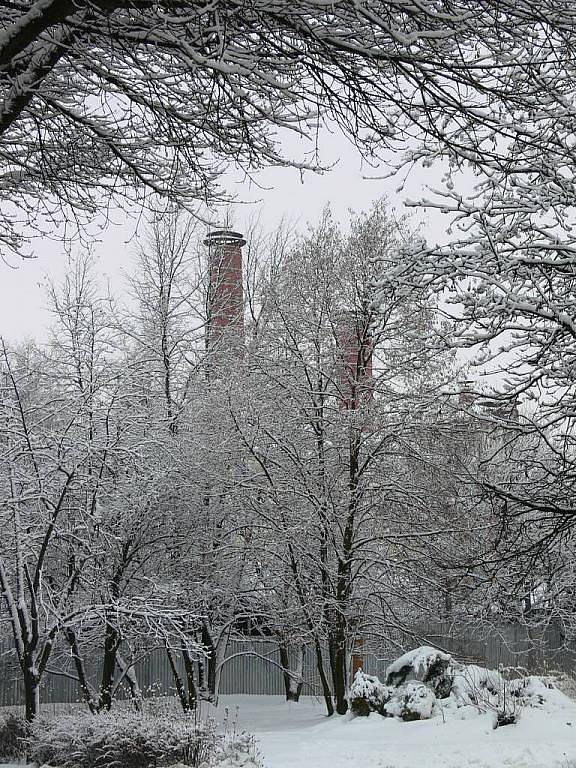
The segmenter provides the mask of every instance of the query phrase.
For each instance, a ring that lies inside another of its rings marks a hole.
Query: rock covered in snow
[[[402,685],[395,690],[393,695],[389,702],[384,706],[385,713],[389,716],[398,717],[405,721],[425,720],[431,718],[436,700],[436,697],[431,689],[421,682],[412,681]]]
[[[365,673],[360,668],[356,673],[349,692],[349,701],[352,713],[359,716],[367,716],[372,712],[377,712],[384,715],[384,706],[390,700],[393,689],[383,684],[377,677]]]
[[[422,646],[402,655],[386,669],[386,684],[398,687],[408,681],[413,680],[424,683],[430,687],[438,698],[445,698],[449,696],[451,691],[454,677],[454,662],[452,656],[435,648],[428,646]]]

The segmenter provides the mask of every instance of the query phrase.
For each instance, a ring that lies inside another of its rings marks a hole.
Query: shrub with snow
[[[460,664],[455,666],[452,687],[452,693],[460,704],[465,705],[469,704],[478,705],[489,702],[493,699],[497,700],[504,692],[505,680],[497,670],[492,670],[472,664],[466,665]]]
[[[349,692],[349,702],[352,713],[359,716],[367,716],[372,712],[377,712],[384,715],[384,707],[391,697],[393,689],[385,685],[375,676],[368,675],[360,668],[356,673]]]
[[[511,725],[518,723],[520,716],[520,710],[516,711],[506,709],[499,710],[494,714],[493,721],[493,728],[495,729],[502,726]]]
[[[402,685],[395,690],[393,695],[389,702],[384,706],[385,713],[390,716],[398,717],[405,721],[425,720],[431,718],[436,700],[436,696],[431,689],[421,682],[412,681]]]
[[[422,646],[404,654],[391,664],[386,671],[386,684],[397,687],[412,679],[424,683],[430,687],[438,698],[446,698],[450,694],[454,677],[454,668],[455,664],[452,657],[448,654],[430,646]]]
[[[555,691],[555,686],[549,678],[531,675],[514,680],[511,680],[508,684],[510,695],[516,698],[522,706],[541,707],[550,699],[551,691]]]
[[[491,670],[475,665],[460,665],[456,671],[451,698],[455,701],[457,706],[473,705],[480,712],[491,712],[493,716],[493,728],[518,723],[524,702],[521,695],[523,685],[521,680],[508,681],[500,671]]]
[[[26,741],[29,730],[29,725],[26,720],[11,713],[4,718],[0,718],[0,762],[10,762],[18,760],[25,756],[27,746]]]
[[[217,751],[218,739],[213,722],[201,722],[190,716],[154,716],[118,710],[113,713],[94,715],[85,713],[49,718],[40,718],[33,723],[29,739],[28,758],[39,765],[47,764],[64,768],[118,768],[148,768],[152,766],[170,766],[181,762],[189,766],[212,765]]]
[[[563,707],[566,697],[556,689],[550,677],[530,676],[509,680],[510,674],[518,674],[518,668],[502,668],[498,671],[471,664],[458,663],[448,654],[428,646],[423,646],[403,655],[387,668],[387,685],[383,684],[378,678],[358,671],[350,690],[350,703],[352,711],[359,715],[367,715],[374,711],[389,717],[397,717],[407,721],[427,719],[436,714],[469,706],[471,712],[492,713],[495,727],[517,723],[524,707]]]
[[[239,735],[237,734],[228,735],[218,744],[214,756],[213,761],[206,765],[212,768],[262,768],[262,763],[258,751],[254,737],[249,734],[243,733]]]

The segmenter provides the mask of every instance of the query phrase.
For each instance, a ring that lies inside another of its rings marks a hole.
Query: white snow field
[[[405,722],[373,713],[368,717],[336,716],[326,718],[321,701],[304,696],[298,704],[288,703],[278,696],[223,696],[217,712],[220,722],[225,716],[227,707],[231,721],[237,716],[237,728],[252,732],[258,740],[263,766],[270,768],[576,768],[576,704],[555,689],[543,708],[524,708],[519,724],[493,729],[491,714],[479,714],[471,707],[464,707],[429,720]]]

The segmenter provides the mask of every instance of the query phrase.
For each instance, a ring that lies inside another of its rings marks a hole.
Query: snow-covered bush
[[[205,763],[210,766],[215,758],[218,742],[214,722],[200,722],[192,717],[180,716],[154,716],[119,710],[112,713],[100,714],[95,716],[85,713],[49,718],[40,718],[32,724],[29,741],[28,758],[39,765],[47,764],[64,768],[106,768],[110,766],[126,768],[148,768],[152,766],[170,766],[180,762],[194,767]]]
[[[471,664],[466,665],[460,664],[455,666],[451,692],[462,705],[470,704],[479,705],[490,701],[491,697],[498,699],[502,694],[505,682],[503,676],[497,671]]]
[[[405,721],[425,720],[431,718],[436,700],[436,696],[431,689],[421,682],[412,681],[402,685],[395,690],[393,696],[386,704],[384,708],[386,715],[391,716],[398,717]]]
[[[555,690],[555,686],[549,678],[532,675],[512,680],[508,684],[509,692],[511,696],[516,698],[523,706],[540,707],[548,701],[551,691]]]
[[[521,695],[522,685],[522,680],[507,680],[501,671],[491,670],[475,665],[459,665],[455,674],[452,692],[452,697],[458,706],[473,705],[480,712],[492,712],[494,728],[517,723],[519,719],[524,702]]]
[[[11,762],[20,759],[25,755],[27,747],[26,740],[29,730],[29,725],[26,720],[11,713],[4,718],[0,718],[0,762]]]
[[[411,680],[415,680],[424,683],[433,690],[437,698],[446,698],[450,694],[454,677],[454,670],[455,664],[453,658],[448,654],[430,646],[422,646],[404,654],[391,664],[386,671],[386,684],[398,687]]]
[[[360,668],[356,673],[349,692],[349,702],[352,713],[359,716],[367,716],[372,712],[377,712],[384,715],[384,707],[391,697],[393,689],[383,684],[377,677],[365,673]]]
[[[227,734],[224,739],[219,742],[215,752],[213,760],[208,765],[212,768],[262,768],[262,762],[260,758],[254,737],[249,734],[243,733],[241,734]]]

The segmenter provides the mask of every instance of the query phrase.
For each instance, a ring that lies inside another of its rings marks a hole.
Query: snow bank
[[[411,768],[540,768],[566,768],[576,761],[576,705],[557,691],[549,689],[551,695],[561,694],[561,703],[551,711],[547,706],[526,708],[518,725],[493,730],[491,714],[479,714],[474,707],[449,708],[447,699],[436,703],[444,709],[444,715],[408,724],[396,718],[384,718],[375,715],[365,718],[347,716],[327,718],[322,701],[304,696],[298,704],[285,702],[281,696],[222,696],[220,716],[224,719],[224,708],[239,708],[239,726],[255,734],[265,768]]]

